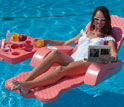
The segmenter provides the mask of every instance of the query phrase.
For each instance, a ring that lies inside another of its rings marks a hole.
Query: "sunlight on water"
[[[73,37],[79,33],[82,28],[84,29],[86,25],[90,20],[95,7],[102,5],[107,6],[111,14],[119,15],[120,17],[124,17],[124,4],[123,0],[119,0],[111,1],[106,0],[102,1],[98,0],[91,1],[93,0],[57,0],[20,0],[22,1],[16,0],[9,1],[7,0],[0,0],[0,39],[6,38],[4,37],[8,29],[13,33],[15,32],[21,34],[26,34],[31,36],[35,38],[44,38],[58,40],[67,40]],[[14,64],[14,65],[6,63],[7,62],[0,61],[0,77],[1,75],[0,82],[0,107],[58,107],[58,105],[61,107],[78,107],[75,105],[79,105],[79,107],[111,107],[109,106],[116,107],[123,107],[124,105],[122,99],[124,99],[124,84],[123,86],[124,81],[123,77],[124,73],[124,66],[121,71],[121,72],[109,79],[96,86],[83,85],[70,91],[71,92],[63,93],[57,101],[52,103],[44,103],[32,98],[31,99],[27,99],[14,92],[6,90],[4,86],[6,80],[12,77],[17,75],[22,72],[31,71],[32,67],[29,66],[31,59],[25,61],[18,64]],[[119,52],[119,59],[124,59],[124,50],[122,47],[124,47],[124,42]],[[111,102],[117,102],[116,103]]]

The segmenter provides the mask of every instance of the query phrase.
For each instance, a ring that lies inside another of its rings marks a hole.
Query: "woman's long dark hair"
[[[104,6],[99,6],[101,7],[97,7],[94,12],[92,18],[91,23],[90,30],[94,30],[95,29],[94,20],[94,16],[95,16],[97,11],[101,11],[103,14],[106,20],[105,21],[105,25],[102,29],[101,31],[103,34],[107,34],[107,35],[111,34],[112,29],[111,24],[111,20],[110,15],[108,9]]]

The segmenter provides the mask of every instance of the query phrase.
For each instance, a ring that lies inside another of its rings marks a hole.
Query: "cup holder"
[[[19,46],[18,44],[12,44],[11,47],[12,49],[16,49],[20,47]]]
[[[25,49],[24,50],[24,51],[29,52],[33,51],[32,50],[31,48],[27,48]]]
[[[31,45],[32,43],[32,41],[31,40],[27,40],[26,43],[26,44]]]
[[[27,48],[33,48],[32,41],[28,40],[25,42],[26,49]]]
[[[12,44],[11,47],[11,49],[18,49],[19,48],[20,49],[25,47],[25,44]]]
[[[16,56],[21,54],[18,52],[11,52],[13,53],[11,54]]]

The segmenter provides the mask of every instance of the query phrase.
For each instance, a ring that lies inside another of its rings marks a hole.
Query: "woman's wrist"
[[[47,43],[48,39],[44,39],[44,44],[47,44],[48,42]]]
[[[117,57],[113,57],[113,58],[112,62],[116,62],[118,58]]]
[[[116,62],[118,58],[116,57],[114,57],[114,62]]]

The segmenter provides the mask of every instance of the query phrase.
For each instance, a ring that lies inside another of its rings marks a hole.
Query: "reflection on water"
[[[123,0],[119,0],[111,1],[106,0],[102,1],[98,0],[11,0],[0,0],[0,39],[6,38],[5,37],[7,30],[10,30],[12,34],[15,32],[21,34],[26,34],[31,36],[35,38],[45,38],[57,40],[67,40],[73,37],[79,33],[82,28],[85,29],[86,24],[90,21],[92,13],[95,7],[103,4],[109,8],[111,14],[115,14],[124,17],[123,13],[124,11],[124,4]],[[52,103],[44,104],[44,107],[48,107],[62,105],[59,107],[67,107],[65,106],[75,107],[75,105],[79,105],[79,107],[111,107],[109,106],[116,107],[123,107],[124,105],[123,101],[122,101],[124,93],[122,90],[124,89],[123,87],[124,80],[123,78],[124,72],[122,72],[124,68],[122,68],[121,72],[109,79],[103,82],[97,86],[91,86],[83,85],[67,93],[63,93],[57,101]],[[16,107],[37,107],[42,106],[43,103],[35,99],[27,99],[22,97],[16,93],[9,91],[4,88],[4,84],[6,80],[22,72],[31,71],[32,67],[29,66],[31,59],[23,62],[15,65],[9,64],[5,62],[0,62],[0,77],[1,75],[0,82],[0,105],[5,107],[14,107],[16,104]],[[124,60],[124,52],[122,47],[119,51],[119,58]],[[122,46],[123,48],[124,44],[123,42]],[[117,103],[111,103],[115,101]]]

